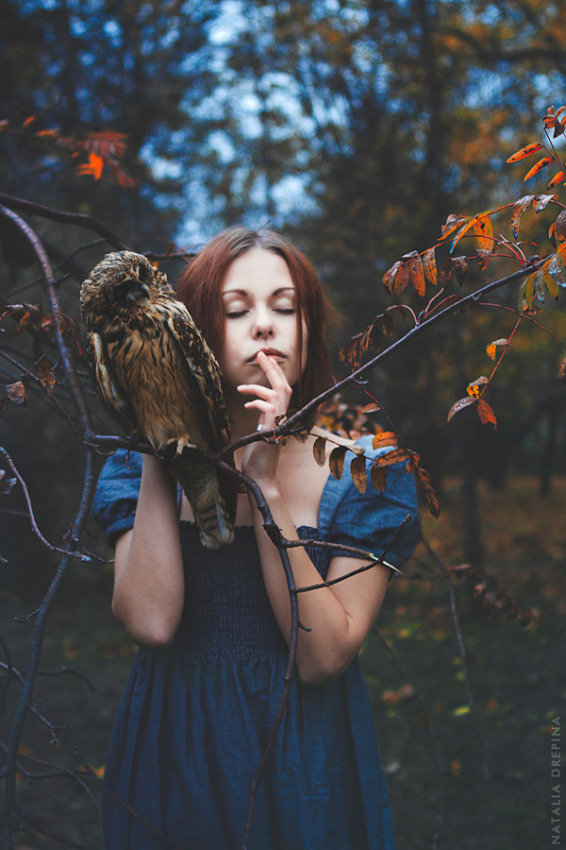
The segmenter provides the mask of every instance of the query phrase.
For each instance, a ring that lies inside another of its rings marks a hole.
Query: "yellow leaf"
[[[494,361],[496,360],[497,350],[497,346],[507,346],[509,343],[508,339],[503,339],[503,338],[494,341],[487,346],[486,350],[489,358]]]
[[[470,709],[469,705],[464,705],[456,708],[452,710],[452,715],[457,717],[458,716],[462,716],[470,713]]]
[[[477,247],[482,250],[492,250],[494,244],[492,223],[489,215],[485,214],[479,216],[473,227],[473,231],[476,238]]]

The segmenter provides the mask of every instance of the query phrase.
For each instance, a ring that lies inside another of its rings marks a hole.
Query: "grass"
[[[533,613],[531,625],[522,629],[516,621],[492,621],[473,596],[473,581],[452,580],[466,655],[463,661],[450,608],[448,581],[443,577],[432,578],[421,547],[406,572],[420,572],[422,578],[393,580],[376,631],[369,638],[361,656],[374,708],[384,767],[388,778],[399,850],[511,850],[551,847],[550,828],[551,796],[550,734],[555,717],[565,717],[566,683],[564,676],[564,615],[566,611],[566,532],[562,517],[566,496],[566,480],[556,480],[552,496],[539,497],[534,480],[514,478],[503,495],[480,488],[486,571]],[[111,576],[98,570],[89,575],[76,573],[64,584],[50,616],[42,658],[42,670],[50,672],[69,665],[89,680],[69,673],[39,679],[36,694],[52,718],[67,729],[52,734],[34,716],[27,717],[21,753],[23,768],[51,776],[51,767],[34,765],[29,757],[77,769],[77,756],[60,740],[64,737],[101,776],[113,718],[135,648],[109,614]],[[100,850],[102,842],[97,810],[89,796],[100,797],[94,781],[86,780],[86,790],[70,777],[29,782],[21,773],[18,778],[18,798],[32,821],[44,830],[60,833],[84,848]],[[462,531],[456,480],[447,483],[440,520],[423,515],[425,534],[447,564],[460,564]],[[33,625],[17,623],[13,616],[29,611],[38,600],[2,593],[2,634],[17,668],[26,668]],[[17,833],[16,850],[61,847],[56,840],[37,834]],[[20,688],[11,681],[4,704],[2,740],[6,740]],[[474,700],[470,711],[467,680]]]

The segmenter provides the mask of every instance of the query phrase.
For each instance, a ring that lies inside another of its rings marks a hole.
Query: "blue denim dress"
[[[195,524],[179,523],[186,580],[185,606],[181,624],[172,646],[158,650],[138,650],[115,723],[105,774],[105,783],[125,803],[182,850],[238,850],[244,833],[250,786],[269,735],[281,693],[287,652],[265,592],[253,527],[237,526],[233,545],[214,551],[202,548]],[[394,850],[391,815],[377,744],[371,705],[357,658],[340,678],[321,686],[305,685],[294,675],[288,706],[258,791],[248,850]],[[301,539],[314,538],[355,545],[380,555],[395,536],[385,559],[397,566],[411,555],[420,533],[413,478],[401,463],[388,468],[386,493],[380,494],[369,484],[365,495],[357,492],[348,468],[353,454],[348,451],[342,479],[329,477],[321,498],[318,529],[298,528]],[[141,456],[120,451],[103,467],[95,499],[95,513],[110,542],[133,525],[141,473]],[[107,850],[160,850],[172,846],[159,839],[151,829],[106,795],[102,809]],[[323,578],[329,567],[329,552],[314,548],[306,549]],[[369,458],[376,457],[369,437],[360,439]],[[408,513],[412,518],[399,536],[394,534]]]

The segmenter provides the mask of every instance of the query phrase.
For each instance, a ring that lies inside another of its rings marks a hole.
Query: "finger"
[[[274,388],[277,386],[291,389],[286,377],[280,365],[276,359],[267,355],[263,352],[259,352],[257,358],[258,365],[259,365]]]
[[[279,394],[272,388],[259,385],[249,385],[243,384],[236,387],[237,391],[243,394],[254,395],[268,399],[272,398],[275,399]]]

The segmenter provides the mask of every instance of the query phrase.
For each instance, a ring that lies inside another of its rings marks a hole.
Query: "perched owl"
[[[216,453],[230,442],[228,420],[221,387],[218,363],[184,305],[177,300],[164,274],[156,270],[146,258],[133,252],[109,253],[92,271],[82,285],[80,296],[81,313],[88,331],[87,354],[98,394],[125,426],[145,436],[155,450],[164,454],[172,474],[181,485],[191,505],[203,545],[212,549],[232,542],[237,494],[213,466],[190,449],[195,447],[208,453]]]

